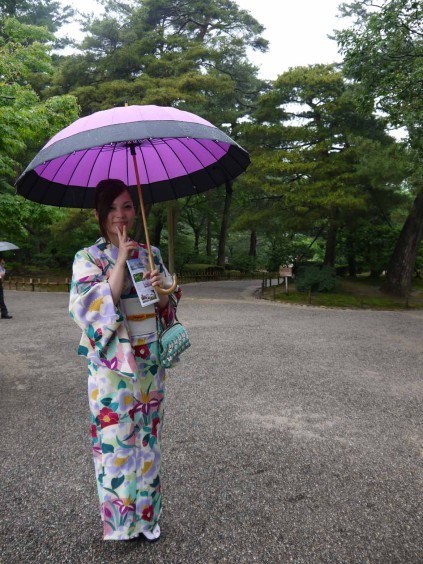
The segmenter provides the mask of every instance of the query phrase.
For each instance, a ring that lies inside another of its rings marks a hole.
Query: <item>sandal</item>
[[[161,532],[159,524],[157,523],[151,532],[147,530],[142,532],[142,534],[148,542],[154,542],[158,540],[159,540]]]

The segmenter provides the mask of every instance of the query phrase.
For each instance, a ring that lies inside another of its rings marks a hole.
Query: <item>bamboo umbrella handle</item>
[[[155,267],[152,254],[149,236],[144,204],[143,200],[138,168],[135,151],[135,147],[132,143],[130,149],[133,160],[134,167],[137,185],[138,195],[140,203],[140,207],[146,242],[150,269],[154,270]],[[166,295],[173,293],[177,285],[177,279],[174,273],[172,285],[168,288],[154,287],[159,294]]]

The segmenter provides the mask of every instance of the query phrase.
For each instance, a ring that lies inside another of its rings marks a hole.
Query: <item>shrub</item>
[[[185,264],[183,268],[180,270],[183,272],[205,272],[205,271],[209,272],[210,270],[223,268],[215,265],[197,263],[195,264]]]
[[[298,274],[296,282],[296,289],[301,292],[306,292],[310,291],[315,292],[329,292],[335,290],[338,284],[338,279],[336,275],[336,271],[334,268],[327,266],[320,266],[313,265],[301,267],[298,271]]]
[[[207,273],[212,274],[223,274],[225,270],[225,267],[220,266],[216,265],[212,265],[214,266],[210,266],[205,269]]]

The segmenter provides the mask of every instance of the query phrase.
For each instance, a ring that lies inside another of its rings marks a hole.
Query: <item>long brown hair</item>
[[[123,192],[128,192],[136,209],[136,206],[133,197],[127,185],[122,181],[118,179],[106,179],[99,182],[96,187],[95,198],[95,210],[97,211],[100,230],[102,235],[107,242],[109,240],[106,228],[107,217],[110,211],[110,208],[116,198],[120,196]]]

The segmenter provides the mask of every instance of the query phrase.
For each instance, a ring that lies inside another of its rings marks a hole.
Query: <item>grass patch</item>
[[[353,308],[383,310],[414,309],[423,309],[423,283],[419,289],[420,284],[413,285],[413,295],[408,298],[390,297],[381,293],[379,289],[381,281],[358,279],[343,279],[338,289],[334,292],[320,293],[312,293],[311,300],[307,293],[297,291],[294,283],[290,283],[289,293],[285,294],[285,284],[265,289],[262,294],[263,298],[287,303],[318,306],[332,308]]]

